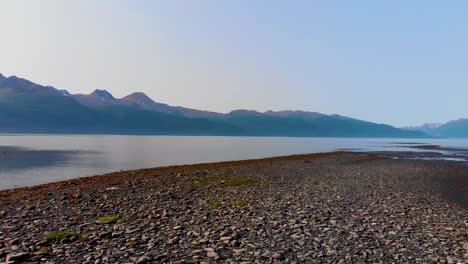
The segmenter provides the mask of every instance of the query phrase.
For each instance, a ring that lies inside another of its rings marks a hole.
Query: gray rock
[[[6,258],[6,262],[17,262],[24,261],[30,258],[30,253],[24,252],[18,252],[20,253],[12,254],[8,255]]]

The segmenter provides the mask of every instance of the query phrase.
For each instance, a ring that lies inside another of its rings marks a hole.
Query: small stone
[[[463,243],[463,249],[467,251],[468,251],[468,242],[464,242],[466,243]]]
[[[449,256],[447,256],[446,259],[447,263],[455,263],[453,259]]]
[[[19,239],[13,239],[9,241],[10,246],[11,245],[15,245],[19,244]]]
[[[197,255],[203,252],[203,250],[193,250],[191,253],[191,255]]]
[[[112,234],[112,232],[104,232],[100,234],[99,233],[99,238],[103,239],[102,238],[110,237]]]
[[[211,251],[207,253],[207,257],[212,258],[217,258],[218,256],[219,255],[215,252]]]
[[[138,264],[143,264],[150,263],[152,260],[149,256],[145,255],[141,257],[135,262]]]
[[[169,239],[167,243],[171,245],[179,243],[180,239],[177,237]]]

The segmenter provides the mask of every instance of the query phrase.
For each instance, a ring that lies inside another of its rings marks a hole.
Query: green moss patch
[[[63,240],[74,236],[78,237],[80,235],[76,232],[71,231],[67,231],[65,232],[58,232],[49,234],[45,236],[44,240],[50,243],[57,243]]]
[[[48,253],[49,252],[49,248],[44,246],[45,247],[41,247],[38,251],[38,253]]]
[[[221,182],[229,186],[251,186],[255,184],[256,182],[257,181],[253,178],[228,178],[224,179],[223,182]]]
[[[210,204],[211,209],[218,209],[220,207],[220,203],[216,202],[214,202]]]
[[[137,248],[138,247],[138,243],[135,241],[129,241],[127,244],[128,248]]]
[[[220,177],[212,178],[206,177],[202,177],[198,179],[190,182],[193,186],[204,186],[202,187],[218,186],[222,185],[229,186],[251,186],[255,184],[256,180],[253,178],[244,178],[224,177]]]
[[[231,203],[233,207],[240,207],[248,205],[248,202],[243,200],[234,200],[236,201],[232,201],[232,203]]]
[[[102,217],[98,218],[97,222],[100,223],[114,223],[118,221],[119,220],[119,216],[104,216],[106,217]]]

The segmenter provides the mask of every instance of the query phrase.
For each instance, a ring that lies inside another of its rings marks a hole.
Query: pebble
[[[219,255],[215,252],[209,251],[211,252],[207,252],[207,257],[212,258],[217,258],[218,256]]]

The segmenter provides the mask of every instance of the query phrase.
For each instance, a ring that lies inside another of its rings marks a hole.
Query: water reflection
[[[27,186],[79,177],[101,174],[117,171],[163,166],[232,160],[250,159],[286,155],[325,152],[338,150],[357,151],[409,151],[432,152],[436,150],[422,149],[414,149],[411,145],[427,145],[456,146],[460,148],[468,148],[468,140],[454,140],[426,139],[416,142],[412,139],[396,139],[336,138],[296,138],[262,137],[211,137],[171,136],[119,136],[97,135],[0,135],[0,154],[0,190],[20,186]],[[437,149],[441,152],[446,150]]]
[[[36,150],[17,147],[0,147],[0,173],[8,171],[21,170],[25,170],[35,168],[57,166],[69,166],[70,160],[82,159],[90,155],[96,155],[99,153],[94,152],[75,150]]]

